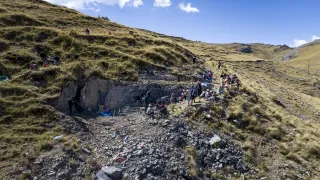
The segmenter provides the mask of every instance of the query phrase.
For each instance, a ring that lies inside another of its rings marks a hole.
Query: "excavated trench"
[[[231,175],[238,178],[256,174],[243,160],[243,155],[241,150],[231,142],[228,142],[228,137],[222,133],[216,132],[206,133],[206,127],[199,123],[198,127],[192,127],[183,121],[190,113],[194,111],[193,107],[186,108],[185,113],[178,117],[170,116],[155,118],[146,115],[141,108],[137,107],[143,96],[149,91],[154,102],[165,96],[170,96],[173,92],[177,96],[182,88],[188,88],[193,84],[188,82],[182,83],[157,81],[127,82],[118,82],[96,78],[91,78],[86,81],[67,82],[60,95],[54,102],[57,109],[63,112],[68,112],[68,99],[72,97],[79,98],[84,108],[95,110],[99,104],[103,104],[106,108],[114,109],[131,106],[130,108],[122,108],[122,112],[127,116],[106,117],[102,116],[92,117],[93,112],[74,117],[64,116],[61,124],[69,134],[76,134],[80,147],[84,153],[77,153],[72,150],[67,151],[62,155],[50,155],[37,158],[38,165],[33,170],[40,179],[94,179],[117,180],[122,178],[129,179],[212,179],[204,173],[205,169],[215,172],[231,172],[228,176],[224,175],[222,179],[232,179]],[[105,173],[110,169],[118,171],[118,177]],[[91,168],[90,173],[86,175],[87,167]],[[192,174],[192,169],[197,170],[198,174]],[[217,142],[213,142],[212,137],[216,137]],[[217,144],[212,146],[212,142]]]
[[[98,109],[100,104],[106,108],[111,109],[118,109],[125,106],[129,105],[133,105],[141,103],[142,98],[149,90],[151,97],[151,102],[154,102],[158,99],[165,96],[169,96],[173,93],[178,96],[182,87],[189,86],[186,84],[162,83],[159,81],[155,81],[146,83],[142,82],[117,82],[109,80],[103,80],[98,78],[92,77],[85,82],[73,81],[67,82],[62,91],[59,97],[52,104],[60,111],[64,112],[68,112],[68,99],[71,97],[76,97],[79,101],[81,106],[86,110],[90,109],[94,111]]]

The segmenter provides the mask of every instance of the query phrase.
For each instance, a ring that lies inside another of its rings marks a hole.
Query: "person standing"
[[[152,104],[149,104],[147,109],[146,112],[147,115],[152,116],[154,115],[154,110],[152,106]]]
[[[200,82],[198,80],[196,87],[196,92],[197,90],[196,96],[200,96],[202,92],[202,87]],[[200,97],[199,100],[200,102]]]
[[[222,64],[220,60],[218,62],[218,69],[220,70]]]
[[[191,94],[191,106],[193,102],[194,103],[195,103],[195,99],[197,95],[197,92],[196,87],[195,89],[192,85]]]
[[[54,64],[56,65],[60,65],[60,58],[58,53],[57,53],[54,58]]]
[[[172,93],[170,99],[170,103],[172,104],[176,102],[176,99],[174,93]]]
[[[209,82],[212,82],[213,78],[213,74],[212,71],[209,71],[208,76]]]
[[[72,109],[74,105],[74,98],[72,97],[71,96],[68,100],[69,114],[71,117],[72,115]]]
[[[189,107],[190,104],[191,96],[191,90],[186,90],[186,99]]]
[[[151,101],[151,91],[149,90],[143,98],[144,108],[145,106],[145,113],[147,111],[148,105]]]

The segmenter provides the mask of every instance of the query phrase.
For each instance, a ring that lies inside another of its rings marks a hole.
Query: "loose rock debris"
[[[222,135],[210,133],[200,130],[190,128],[186,123],[176,118],[169,118],[157,120],[149,118],[142,113],[137,112],[129,114],[130,121],[120,117],[112,127],[104,127],[99,124],[99,119],[93,126],[92,132],[96,137],[91,145],[95,147],[97,155],[100,165],[121,169],[123,171],[121,178],[132,179],[208,179],[202,172],[207,169],[213,172],[217,172],[226,168],[232,169],[232,176],[241,177],[242,174],[254,174],[254,171],[249,168],[243,161],[242,151],[226,140]],[[196,163],[199,174],[195,177],[190,175],[188,164],[188,155],[186,149],[190,147],[196,149]],[[103,177],[101,170],[96,173],[96,178],[108,177],[104,179],[118,179],[108,175]]]
[[[192,128],[180,117],[162,116],[156,118],[154,117],[145,115],[144,108],[134,107],[126,107],[126,116],[110,117],[78,117],[74,120],[70,117],[64,119],[62,124],[68,133],[75,134],[79,138],[82,148],[82,153],[76,153],[71,150],[63,153],[63,159],[57,157],[62,155],[42,157],[42,168],[41,172],[48,172],[40,174],[38,179],[90,179],[94,178],[99,180],[138,179],[212,179],[206,172],[218,173],[227,171],[222,179],[229,179],[233,177],[243,177],[257,174],[243,160],[243,155],[241,150],[226,139],[224,135],[217,132],[207,132],[200,127]],[[195,169],[190,169],[190,163],[194,163],[196,174],[192,173]],[[194,149],[192,155],[187,149]]]

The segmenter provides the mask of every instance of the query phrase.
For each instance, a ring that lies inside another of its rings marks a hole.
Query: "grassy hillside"
[[[15,177],[21,174],[21,169],[16,167],[25,166],[33,162],[38,155],[53,148],[53,137],[60,134],[64,131],[60,124],[61,114],[52,107],[48,105],[48,101],[59,96],[63,85],[68,81],[85,80],[93,75],[104,79],[123,80],[135,82],[140,80],[139,75],[146,70],[187,77],[193,77],[206,68],[215,68],[217,60],[225,60],[224,71],[238,74],[243,84],[242,94],[234,95],[224,107],[229,114],[222,126],[210,125],[214,129],[218,128],[222,131],[236,133],[236,138],[246,151],[247,161],[262,169],[262,173],[271,179],[278,179],[280,174],[277,170],[287,163],[288,178],[299,179],[295,174],[306,174],[305,177],[319,173],[320,162],[319,157],[319,116],[320,108],[319,80],[316,76],[308,77],[306,72],[277,62],[281,60],[283,55],[292,50],[286,46],[278,46],[259,44],[211,44],[190,41],[182,38],[168,36],[140,29],[134,29],[102,19],[94,18],[64,7],[56,6],[40,0],[3,0],[0,4],[0,75],[9,76],[10,81],[0,83],[0,177]],[[60,54],[62,65],[58,66],[41,67],[42,60],[39,55],[41,51],[49,55]],[[316,50],[309,47],[309,51],[303,52],[287,64],[303,67],[303,59],[315,59]],[[246,127],[238,127],[232,123],[233,118],[241,119],[246,123]],[[40,67],[37,71],[31,71],[27,66],[31,63],[37,63]],[[259,59],[272,60],[262,64],[251,62]],[[191,59],[195,54],[199,59],[198,64],[192,64]],[[87,26],[91,32],[88,36],[83,32]],[[45,82],[37,87],[33,85],[35,81]]]
[[[297,55],[288,61],[287,60],[286,64],[299,68],[303,69],[307,71],[308,69],[308,63],[309,65],[309,69],[311,73],[316,73],[314,74],[320,75],[320,53],[319,51],[320,47],[320,43],[315,43],[317,44],[312,44],[303,46],[297,49],[299,51]]]
[[[247,160],[259,167],[261,173],[266,174],[271,179],[279,179],[283,173],[287,179],[308,179],[308,173],[314,173],[314,175],[319,175],[320,169],[320,144],[318,140],[320,137],[319,129],[320,109],[319,79],[314,76],[308,77],[306,72],[295,68],[289,68],[285,65],[281,63],[269,62],[261,63],[242,61],[244,62],[225,62],[225,71],[231,73],[236,73],[242,80],[242,92],[246,95],[240,95],[237,93],[230,93],[228,102],[225,107],[214,106],[213,109],[226,108],[228,113],[226,117],[228,121],[221,124],[213,123],[210,126],[214,128],[218,128],[227,133],[234,133],[236,138],[244,147]],[[241,122],[239,126],[234,120]],[[284,167],[285,163],[289,167]],[[305,169],[301,171],[298,169]]]
[[[43,1],[25,0],[5,0],[0,2],[0,74],[10,78],[10,82],[0,82],[0,160],[0,176],[5,177],[20,173],[18,168],[13,168],[18,164],[27,164],[33,161],[36,156],[52,148],[53,137],[60,134],[63,130],[58,123],[61,114],[47,104],[48,100],[58,97],[65,82],[78,79],[85,80],[89,77],[94,76],[106,79],[139,81],[139,73],[145,70],[152,70],[156,72],[163,72],[179,76],[194,76],[204,67],[201,61],[195,65],[192,64],[192,53],[181,46],[167,39],[161,38],[158,34],[142,30],[129,28],[106,20],[87,16],[73,10],[53,5]],[[42,67],[42,60],[39,55],[42,51],[50,57],[59,52],[62,62],[61,66]],[[33,72],[28,68],[30,63],[36,63],[40,68]],[[85,35],[83,31],[87,27],[91,30],[90,35]],[[38,88],[32,84],[36,81],[42,82]]]

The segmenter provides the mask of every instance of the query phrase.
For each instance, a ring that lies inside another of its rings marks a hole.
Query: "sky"
[[[168,35],[183,37],[187,39],[200,41],[210,43],[231,43],[235,42],[244,43],[261,43],[277,45],[285,44],[294,47],[310,42],[316,39],[320,39],[320,0],[45,0],[58,5],[63,5],[77,10],[85,14],[92,16],[107,16],[111,21],[128,26],[136,28],[141,28]]]

